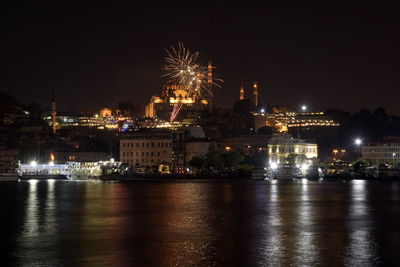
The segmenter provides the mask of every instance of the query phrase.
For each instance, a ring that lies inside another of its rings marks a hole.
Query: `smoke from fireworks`
[[[223,81],[219,79],[214,79],[210,80],[206,78],[208,73],[207,67],[200,64],[198,59],[199,57],[199,52],[192,52],[188,49],[184,47],[183,43],[178,43],[178,48],[172,47],[170,51],[166,49],[167,55],[165,59],[165,64],[163,68],[166,72],[163,76],[169,78],[168,82],[173,84],[182,85],[188,90],[190,96],[201,97],[202,93],[206,92],[211,95],[213,94],[211,89],[212,85],[219,87],[221,86],[217,83]]]

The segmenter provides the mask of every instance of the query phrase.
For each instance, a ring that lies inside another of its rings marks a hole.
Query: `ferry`
[[[265,180],[276,180],[274,179],[281,180],[285,180],[287,181],[292,180],[299,176],[299,171],[294,164],[282,164],[278,165],[277,163],[271,163],[271,165],[267,168],[266,172],[266,176]]]
[[[323,174],[321,169],[315,164],[287,164],[287,163],[279,165],[275,163],[271,163],[270,167],[266,169],[266,176],[265,180],[274,180],[274,179],[287,181],[301,179],[314,180],[319,181],[323,179]]]
[[[52,161],[48,164],[38,164],[34,161],[29,164],[20,164],[19,167],[20,179],[22,180],[39,179],[37,180],[56,179],[69,179],[71,175],[67,164],[54,164]]]

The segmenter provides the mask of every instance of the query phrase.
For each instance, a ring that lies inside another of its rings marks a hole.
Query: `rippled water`
[[[263,181],[244,181],[179,181],[115,183],[90,181],[30,181],[15,183],[0,183],[1,216],[1,265],[56,266],[236,266],[343,266],[400,265],[400,183],[371,181],[329,182],[268,183]]]

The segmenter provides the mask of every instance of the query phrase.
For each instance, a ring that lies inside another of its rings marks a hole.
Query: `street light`
[[[362,139],[358,138],[356,138],[354,142],[357,147],[357,150],[358,154],[361,154],[361,151],[360,146],[362,143]],[[358,155],[360,156],[362,155]]]
[[[302,105],[301,108],[301,109],[303,112],[307,110],[307,106],[306,105]]]
[[[354,141],[357,146],[360,146],[362,144],[362,140],[360,138],[356,138],[355,141]]]

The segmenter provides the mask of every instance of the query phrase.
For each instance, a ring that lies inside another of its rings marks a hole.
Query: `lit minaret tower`
[[[258,106],[258,84],[256,80],[253,84],[253,92],[254,102],[255,106]]]
[[[56,105],[55,101],[54,90],[52,93],[51,108],[51,112],[52,128],[52,133],[55,134],[56,132]]]
[[[242,81],[240,88],[240,93],[239,100],[243,100],[244,98],[245,91],[244,88],[243,83]]]
[[[210,94],[209,101],[209,111],[212,112],[213,106],[213,90],[212,86],[213,84],[213,75],[212,70],[213,68],[211,60],[209,60],[207,70],[208,70],[207,75],[207,80],[209,91],[210,89],[209,96]]]
[[[207,70],[208,70],[207,77],[207,81],[210,86],[212,85],[212,62],[210,61],[208,61],[208,65]]]

